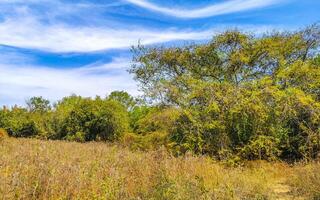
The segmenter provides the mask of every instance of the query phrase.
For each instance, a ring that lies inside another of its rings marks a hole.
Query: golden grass
[[[288,178],[288,185],[290,185],[296,196],[305,196],[309,199],[318,200],[320,200],[320,163],[313,163],[315,164],[302,165],[298,165],[294,167],[293,168],[293,172],[292,176],[290,180]]]
[[[285,179],[295,171],[284,164],[259,162],[249,163],[246,167],[228,168],[206,157],[195,157],[190,155],[178,158],[172,157],[162,150],[147,152],[133,152],[124,148],[101,143],[89,143],[85,144],[56,141],[43,141],[27,139],[18,139],[8,138],[0,142],[0,199],[106,199],[110,200],[117,199],[160,199],[179,199],[184,200],[193,199],[197,200],[206,199],[278,199],[274,186],[278,185],[280,180]],[[291,187],[301,187],[297,184]]]

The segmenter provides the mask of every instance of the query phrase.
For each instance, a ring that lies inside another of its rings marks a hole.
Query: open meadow
[[[249,162],[240,167],[228,167],[207,157],[199,157],[188,155],[181,157],[172,157],[163,150],[144,152],[133,152],[123,147],[94,142],[85,144],[59,141],[44,141],[32,139],[21,139],[5,138],[0,143],[0,199],[116,199],[219,199],[320,199],[320,165],[315,163],[306,165],[297,164],[293,168],[283,163]]]

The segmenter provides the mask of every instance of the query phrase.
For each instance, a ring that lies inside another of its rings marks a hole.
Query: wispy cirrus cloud
[[[177,31],[172,29],[162,30],[150,30],[143,28],[136,27],[126,28],[96,27],[71,26],[64,24],[43,24],[33,19],[8,19],[0,23],[0,44],[4,45],[48,51],[53,52],[88,52],[122,48],[128,48],[133,45],[138,44],[139,40],[144,45],[167,42],[177,40],[199,40],[208,39],[213,34],[212,30],[201,31],[181,30]]]
[[[54,1],[44,0],[28,0],[24,1],[20,0],[0,0],[4,5],[19,4],[12,7],[5,7],[6,13],[2,22],[0,22],[0,45],[4,45],[23,48],[35,49],[43,51],[64,53],[69,52],[92,52],[113,49],[128,48],[139,43],[147,45],[182,40],[203,40],[211,38],[219,27],[209,28],[205,30],[197,29],[180,28],[180,29],[168,27],[160,29],[139,25],[124,24],[113,22],[106,25],[71,24],[67,21],[61,20],[67,16],[71,15],[80,21],[90,13],[103,12],[97,9],[97,5],[86,1],[73,4],[65,3],[61,0]],[[125,0],[140,6],[170,14],[182,17],[197,17],[232,12],[269,5],[276,2],[274,0],[233,0],[200,9],[188,11],[171,9],[159,7],[144,0]],[[104,6],[121,6],[123,2],[109,2]],[[41,10],[36,11],[30,4],[42,4]],[[92,20],[96,19],[101,21],[101,16],[91,15]],[[48,4],[52,6],[43,6]]]
[[[207,40],[217,33],[232,27],[232,25],[217,25],[214,27],[204,30],[192,30],[188,29],[182,30],[177,30],[172,28],[168,28],[164,30],[156,30],[139,27],[120,28],[102,27],[93,27],[71,26],[64,24],[55,24],[45,25],[32,18],[27,19],[10,19],[0,23],[0,45],[4,45],[22,48],[34,49],[43,51],[60,53],[77,52],[81,52],[85,53],[115,49],[129,48],[133,45],[137,45],[139,43],[145,45],[158,44],[175,41],[188,41]],[[257,33],[265,32],[266,30],[270,30],[270,26],[257,26],[253,25],[239,26],[234,25],[234,27],[246,31],[253,31]]]
[[[141,7],[168,15],[180,18],[199,18],[210,17],[225,14],[233,13],[243,11],[260,8],[280,3],[283,0],[230,0],[215,4],[207,6],[203,8],[195,9],[189,9],[171,8],[163,7],[159,5],[152,3],[147,0],[125,0],[137,6]]]

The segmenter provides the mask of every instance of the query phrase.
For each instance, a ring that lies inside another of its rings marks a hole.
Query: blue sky
[[[203,41],[209,40],[212,36],[229,28],[236,28],[256,34],[274,30],[293,30],[320,21],[320,1],[316,0],[176,0],[34,0],[0,0],[0,105],[24,104],[25,100],[33,96],[42,96],[53,101],[73,93],[85,96],[104,96],[114,90],[125,90],[134,95],[139,94],[136,84],[127,72],[131,62],[130,46],[137,45],[139,41],[146,45],[163,45]]]

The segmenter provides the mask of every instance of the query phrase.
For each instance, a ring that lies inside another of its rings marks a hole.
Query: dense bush
[[[136,122],[136,126],[137,126],[136,132],[142,134],[147,134],[152,132],[159,131],[170,132],[171,130],[175,125],[176,119],[179,117],[180,113],[179,109],[171,108],[156,108],[156,107],[152,109],[140,119]]]
[[[19,137],[30,137],[34,136],[38,134],[38,130],[35,122],[32,118],[32,117],[25,108],[14,107],[10,110],[9,110],[5,108],[4,109],[0,111],[1,113],[1,122],[2,128],[3,128],[7,131],[10,136]]]
[[[122,138],[121,143],[126,146],[133,150],[145,150],[143,151],[150,150],[155,150],[163,147],[171,149],[170,148],[170,143],[169,139],[168,134],[167,132],[163,132],[157,131],[158,132],[153,132],[149,133],[146,135],[142,135],[134,133],[126,133]]]
[[[87,141],[98,140],[108,141],[118,140],[124,132],[128,131],[129,125],[128,113],[120,103],[112,100],[103,100],[99,98],[94,100],[90,99],[84,99],[80,97],[70,97],[63,100],[56,105],[56,110],[54,117],[58,125],[56,131],[59,138],[71,139],[74,138],[81,141]]]

